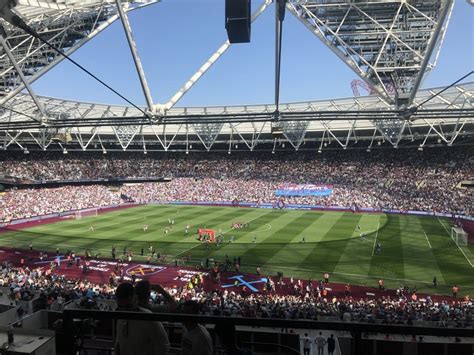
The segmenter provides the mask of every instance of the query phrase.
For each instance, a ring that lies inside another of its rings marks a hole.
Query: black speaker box
[[[251,26],[251,0],[226,0],[225,5],[225,25],[230,43],[246,43],[250,42]]]

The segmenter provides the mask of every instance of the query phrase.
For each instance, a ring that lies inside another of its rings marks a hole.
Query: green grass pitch
[[[379,214],[357,214],[338,212],[327,212],[218,207],[162,205],[150,205],[115,211],[81,219],[43,225],[19,231],[0,234],[0,245],[5,247],[26,248],[31,240],[36,249],[53,251],[58,247],[63,251],[69,249],[81,254],[88,248],[104,257],[110,257],[111,246],[116,245],[117,254],[121,254],[124,246],[134,251],[134,260],[139,260],[138,255],[142,247],[148,252],[150,242],[158,252],[167,256],[167,262],[173,263],[175,258],[190,255],[195,264],[207,258],[219,260],[241,256],[242,271],[253,272],[258,265],[265,274],[274,275],[280,270],[287,277],[320,279],[325,271],[330,272],[332,281],[375,286],[378,278],[383,277],[388,287],[395,288],[400,285],[417,286],[418,290],[432,292],[431,279],[436,275],[439,285],[436,293],[449,293],[454,284],[460,285],[462,294],[474,294],[474,246],[458,248],[448,235],[451,225],[449,220],[431,217]],[[225,242],[218,247],[214,245],[208,247],[197,240],[196,231],[201,226],[224,232]],[[249,228],[231,231],[231,222],[249,222]],[[175,219],[173,230],[168,234],[163,233],[169,219]],[[375,239],[382,244],[382,253],[374,253]],[[184,230],[187,224],[191,225],[189,237],[185,236]],[[366,240],[360,238],[360,232],[365,232]],[[148,231],[143,231],[144,224],[150,225]],[[234,243],[229,243],[230,236],[234,236]],[[94,231],[88,230],[91,225],[95,227]]]

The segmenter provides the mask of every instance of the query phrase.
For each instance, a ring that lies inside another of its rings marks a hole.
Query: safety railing
[[[149,313],[114,311],[79,310],[75,309],[71,310],[67,309],[63,313],[63,325],[65,341],[69,344],[75,344],[74,334],[74,319],[113,320],[123,319],[130,320],[155,321],[178,323],[185,321],[192,321],[203,324],[229,323],[238,326],[243,326],[277,328],[306,329],[342,331],[350,332],[352,335],[352,353],[357,354],[361,353],[362,341],[362,334],[370,333],[395,334],[423,336],[458,337],[472,337],[472,328],[460,328],[416,327],[404,325],[397,325],[375,324],[348,322],[337,322],[302,320],[272,319],[266,318],[248,318],[213,316],[207,316],[170,313]],[[76,351],[72,346],[67,353],[72,355]]]

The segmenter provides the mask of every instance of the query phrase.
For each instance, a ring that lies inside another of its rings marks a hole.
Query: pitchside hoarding
[[[333,186],[324,184],[301,184],[287,183],[280,186],[275,192],[275,196],[330,196],[333,192]]]

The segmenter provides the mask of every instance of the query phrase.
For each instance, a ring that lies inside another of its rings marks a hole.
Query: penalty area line
[[[438,222],[443,226],[446,231],[446,232],[455,245],[456,245],[463,255],[472,268],[474,268],[474,266],[462,248],[452,239],[451,235],[446,227],[442,222],[438,216],[437,218]]]
[[[430,248],[431,250],[432,248],[432,247],[429,240],[427,235],[425,231],[424,234]]]
[[[380,225],[380,222],[378,222],[377,230],[376,231],[376,235],[374,241],[372,253],[371,255],[374,256],[375,250],[378,234],[379,229]]]
[[[438,222],[440,223],[450,237],[451,237],[451,233],[450,235],[449,231],[444,224],[444,222],[443,224],[439,217],[437,217]]]

